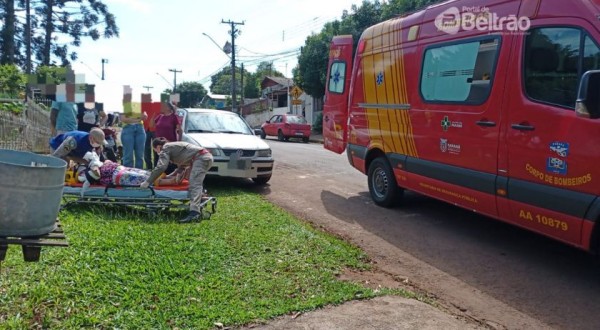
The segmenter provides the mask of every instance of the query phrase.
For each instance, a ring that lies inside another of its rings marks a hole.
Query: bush
[[[319,112],[316,116],[316,118],[313,125],[313,131],[316,133],[322,134],[323,127],[322,126],[322,112]]]
[[[11,64],[11,65],[5,64],[7,65],[0,65],[0,92],[2,95],[14,97],[24,92],[26,79],[24,75],[20,72],[17,66]]]
[[[0,111],[9,112],[16,114],[20,114],[23,110],[23,105],[21,102],[15,101],[11,101],[13,102],[4,102],[0,103]]]

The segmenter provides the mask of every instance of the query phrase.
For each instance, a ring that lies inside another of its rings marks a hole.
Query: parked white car
[[[274,161],[269,145],[259,138],[245,120],[238,114],[227,111],[208,109],[193,109],[179,108],[176,113],[182,118],[182,141],[193,143],[209,149],[214,158],[213,167],[209,170],[208,175],[244,178],[251,178],[256,184],[265,184],[271,179]]]

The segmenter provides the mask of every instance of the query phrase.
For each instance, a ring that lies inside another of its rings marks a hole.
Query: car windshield
[[[301,116],[287,116],[287,121],[288,123],[297,124],[307,124],[307,122],[305,118]]]
[[[198,112],[200,113],[190,112],[187,117],[185,127],[185,131],[191,133],[226,133],[247,134],[252,135],[253,133],[243,119],[236,115],[232,115],[215,112],[216,113],[206,112]]]

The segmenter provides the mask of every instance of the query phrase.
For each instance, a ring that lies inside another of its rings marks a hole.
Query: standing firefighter
[[[159,157],[157,165],[151,173],[149,178],[139,186],[145,189],[160,176],[167,168],[170,162],[179,166],[170,176],[182,175],[188,166],[192,166],[189,176],[190,213],[184,218],[179,221],[185,223],[201,218],[201,213],[200,206],[203,194],[203,182],[206,174],[213,164],[213,158],[208,150],[199,146],[185,142],[169,142],[163,138],[158,138],[153,140],[152,147]]]

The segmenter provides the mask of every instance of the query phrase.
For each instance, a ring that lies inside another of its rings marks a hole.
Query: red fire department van
[[[597,251],[600,246],[600,168],[600,70],[600,37],[600,0],[458,0],[445,2],[408,15],[383,22],[366,29],[356,44],[349,35],[335,36],[331,42],[323,118],[324,147],[338,153],[346,152],[351,165],[368,176],[368,186],[373,201],[382,206],[392,206],[407,189],[540,233],[588,251]]]

